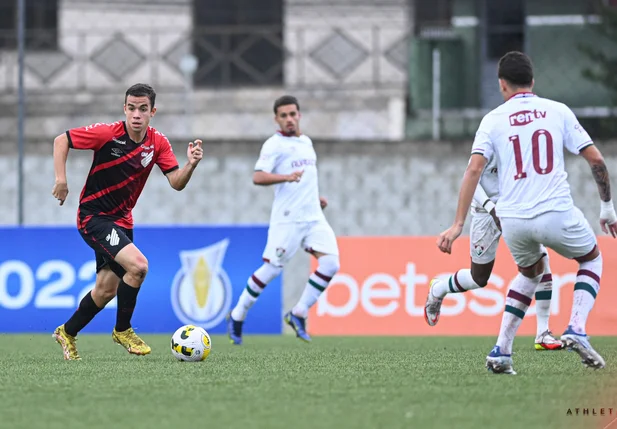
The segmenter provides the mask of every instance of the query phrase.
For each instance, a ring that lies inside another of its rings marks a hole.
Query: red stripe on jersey
[[[141,146],[139,149],[136,149],[131,152],[130,153],[115,160],[104,163],[98,165],[91,171],[89,175],[92,175],[97,172],[101,170],[109,168],[122,163],[136,156],[144,150]]]
[[[101,212],[100,215],[105,216],[110,216],[115,214],[121,211],[126,208],[130,204],[135,202],[133,197],[132,197],[125,199],[121,204],[112,210],[107,212]]]
[[[87,215],[83,220],[79,219],[79,215],[78,218],[78,228],[80,229],[85,228],[87,224],[93,216],[94,215]]]
[[[110,193],[115,190],[119,189],[125,186],[129,183],[136,180],[145,173],[147,173],[150,171],[148,169],[144,169],[135,175],[130,177],[123,181],[117,184],[104,189],[100,191],[90,195],[82,200],[79,204],[84,204],[88,202],[96,199],[102,196]]]

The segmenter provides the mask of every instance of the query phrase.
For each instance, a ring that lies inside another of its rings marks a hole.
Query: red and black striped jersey
[[[77,149],[90,149],[94,151],[93,160],[85,185],[81,193],[77,219],[78,227],[82,228],[93,216],[103,216],[109,218],[117,225],[126,228],[133,228],[132,211],[154,165],[158,165],[163,174],[168,174],[179,167],[168,138],[150,126],[143,141],[139,143],[130,140],[124,120],[109,124],[99,123],[66,131],[70,148]]]

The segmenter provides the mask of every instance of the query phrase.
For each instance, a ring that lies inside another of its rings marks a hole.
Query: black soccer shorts
[[[79,229],[81,235],[84,240],[95,252],[97,273],[107,265],[118,277],[122,278],[126,272],[124,268],[114,260],[119,251],[133,242],[133,230],[121,227],[115,224],[109,219],[98,217],[92,217],[83,228]]]

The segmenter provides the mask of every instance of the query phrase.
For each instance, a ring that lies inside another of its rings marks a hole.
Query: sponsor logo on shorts
[[[174,313],[182,323],[200,326],[206,329],[214,327],[224,320],[231,307],[232,293],[232,286],[228,276],[222,266],[226,251],[230,240],[225,239],[206,247],[198,249],[181,251],[179,255],[181,263],[181,267],[173,279],[171,290],[171,300]]]
[[[119,236],[115,228],[106,236],[106,240],[111,246],[115,246],[118,245],[120,240]]]

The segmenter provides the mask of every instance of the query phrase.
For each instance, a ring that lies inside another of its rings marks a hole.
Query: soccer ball
[[[173,335],[171,339],[171,350],[174,357],[180,361],[195,362],[206,360],[211,350],[211,340],[209,335],[203,328],[192,325],[186,325],[179,328]]]

